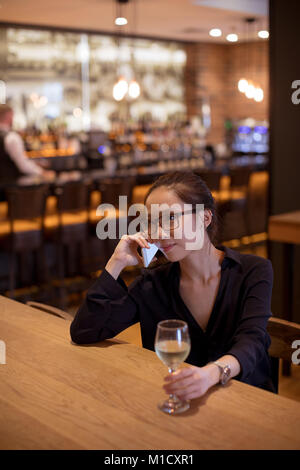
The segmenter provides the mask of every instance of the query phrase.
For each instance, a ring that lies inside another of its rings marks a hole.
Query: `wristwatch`
[[[222,363],[218,361],[213,361],[212,363],[218,366],[220,371],[220,378],[219,383],[223,385],[225,385],[228,381],[230,377],[231,373],[231,370],[229,365]]]

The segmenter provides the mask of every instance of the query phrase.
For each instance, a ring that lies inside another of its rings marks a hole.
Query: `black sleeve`
[[[138,305],[130,294],[125,283],[119,275],[117,280],[113,278],[109,272],[104,269],[97,280],[88,291],[85,299],[78,311],[70,327],[70,332],[72,341],[79,344],[93,343],[114,337],[123,330],[139,321]],[[131,288],[138,286],[142,283],[142,276],[140,276],[130,284]]]
[[[270,338],[267,332],[267,324],[268,320],[271,315],[271,301],[273,281],[273,271],[271,262],[265,259],[254,267],[253,267],[245,282],[245,299],[242,314],[229,349],[226,353],[235,356],[241,365],[241,371],[239,375],[234,378],[243,381],[254,372],[256,366],[267,353],[270,343]]]

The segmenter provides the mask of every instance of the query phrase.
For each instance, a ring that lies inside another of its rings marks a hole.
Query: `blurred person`
[[[4,183],[11,182],[24,175],[48,177],[52,178],[55,176],[55,172],[47,170],[32,161],[26,156],[25,151],[24,143],[20,135],[16,132],[12,131],[13,117],[13,109],[9,106],[5,104],[0,104],[0,181]]]

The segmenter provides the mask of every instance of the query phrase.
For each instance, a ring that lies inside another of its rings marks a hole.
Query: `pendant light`
[[[128,22],[124,10],[123,5],[127,4],[129,0],[116,0],[116,12],[115,25],[120,26],[125,26]]]
[[[246,51],[245,55],[246,59],[246,67],[245,65],[246,78],[244,75],[238,82],[238,88],[241,93],[245,93],[247,97],[246,93],[249,85],[248,79],[249,81],[249,26],[250,22],[255,21],[251,18],[247,18],[245,19],[246,31]]]
[[[127,93],[128,89],[128,85],[127,81],[124,76],[120,72],[120,63],[121,59],[120,54],[120,44],[121,40],[122,28],[128,23],[123,7],[129,0],[116,0],[116,7],[115,24],[117,27],[117,51],[118,49],[117,58],[117,80],[113,87],[113,98],[117,101],[122,101],[125,97]]]
[[[256,64],[255,57],[255,53],[253,53],[253,60],[252,69],[253,71],[251,75],[249,63],[250,61],[250,48],[249,31],[250,25],[256,21],[255,18],[245,18],[246,30],[246,51],[245,55],[246,59],[246,75],[239,79],[237,86],[240,92],[245,94],[245,97],[249,99],[253,99],[257,102],[261,102],[264,98],[264,94],[263,90],[259,84],[255,83],[255,68]]]
[[[135,99],[139,97],[140,93],[140,86],[138,82],[135,77],[134,52],[134,39],[132,40],[131,61],[131,66],[133,73],[133,77],[129,84],[125,77],[121,75],[119,70],[120,60],[120,44],[121,30],[122,29],[118,28],[118,63],[117,67],[118,71],[117,74],[118,78],[113,88],[113,96],[116,101],[121,101],[126,98],[127,93],[130,99]],[[115,24],[119,27],[124,25],[128,23],[127,19],[123,10],[123,5],[129,3],[129,0],[116,0],[116,15]],[[132,0],[133,8],[133,19],[132,23],[135,30],[136,28],[136,0]]]
[[[135,43],[134,42],[134,36],[136,35],[137,27],[137,18],[136,1],[138,0],[132,0],[133,8],[133,19],[132,24],[133,22],[132,35],[133,35],[131,51],[131,66],[133,73],[133,77],[130,82],[129,87],[128,93],[130,98],[133,99],[137,99],[140,95],[140,86],[137,80],[136,79],[136,69],[135,65],[134,48]]]
[[[264,97],[264,93],[262,87],[259,85],[255,86],[254,99],[256,102],[260,102],[263,101]],[[258,59],[261,58],[261,64],[259,64],[260,60],[257,60],[256,65],[256,71],[257,77],[259,74],[259,70],[263,69],[262,68],[263,62],[263,50],[261,46],[258,50]],[[259,24],[258,26],[257,35],[259,38],[259,34],[258,32],[260,28],[259,29]]]

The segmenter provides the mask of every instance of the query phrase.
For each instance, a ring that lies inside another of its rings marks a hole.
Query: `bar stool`
[[[8,203],[9,233],[6,242],[6,246],[10,255],[9,284],[10,297],[14,297],[14,291],[16,287],[16,267],[18,255],[23,255],[28,252],[32,253],[36,251],[39,255],[36,259],[38,266],[37,282],[48,281],[48,274],[44,248],[44,226],[46,199],[49,193],[49,187],[46,183],[36,186],[32,186],[14,187],[6,189],[6,199]]]
[[[101,193],[101,203],[106,203],[111,204],[117,209],[119,209],[119,196],[127,196],[127,208],[131,205],[133,197],[133,190],[135,185],[136,179],[136,175],[129,175],[128,177],[118,178],[106,178],[100,181],[98,187]],[[117,239],[107,239],[107,253],[108,259],[119,241],[118,235],[119,231],[119,225],[121,217],[126,219],[126,226],[128,229],[129,218],[128,220],[127,214],[121,213],[117,210],[116,213],[117,220],[116,221],[116,225]]]
[[[87,275],[86,264],[87,266],[87,248],[89,237],[88,229],[89,215],[89,206],[90,180],[83,180],[67,182],[56,187],[54,191],[57,198],[58,225],[52,237],[56,247],[56,264],[58,283],[54,280],[54,284],[58,284],[59,290],[59,299],[62,309],[66,304],[66,277],[81,274]]]
[[[220,187],[220,183],[222,175],[222,170],[220,169],[213,169],[209,170],[194,170],[194,172],[200,175],[200,176],[205,182],[210,190],[211,191],[219,191]]]
[[[247,207],[247,221],[248,235],[252,235],[267,232],[268,214],[268,190],[269,174],[265,171],[261,171],[259,172],[253,173],[249,181],[249,185]]]
[[[248,165],[246,166],[235,166],[230,168],[230,186],[231,190],[238,189],[240,190],[243,189],[247,191],[250,176],[253,171],[253,167]]]
[[[97,186],[101,193],[101,203],[109,203],[118,208],[119,202],[119,196],[127,196],[127,205],[129,206],[132,202],[132,197],[133,191],[136,181],[136,176],[130,175],[125,177],[119,178],[106,178],[99,180]]]
[[[232,166],[229,173],[230,179],[230,183],[228,199],[224,201],[219,201],[220,209],[219,209],[223,219],[222,236],[222,240],[240,239],[248,235],[249,230],[248,225],[247,211],[248,197],[249,181],[252,171],[252,166],[246,166],[240,167],[236,166]]]
[[[104,176],[99,176],[93,172],[93,183],[91,186],[89,193],[89,221],[88,223],[89,227],[88,232],[89,232],[88,255],[88,269],[89,275],[94,276],[94,273],[100,271],[98,270],[103,269],[107,261],[108,251],[107,240],[101,240],[97,237],[96,232],[97,225],[100,219],[96,213],[97,207],[101,204],[102,200],[102,195],[100,189],[100,184]]]

